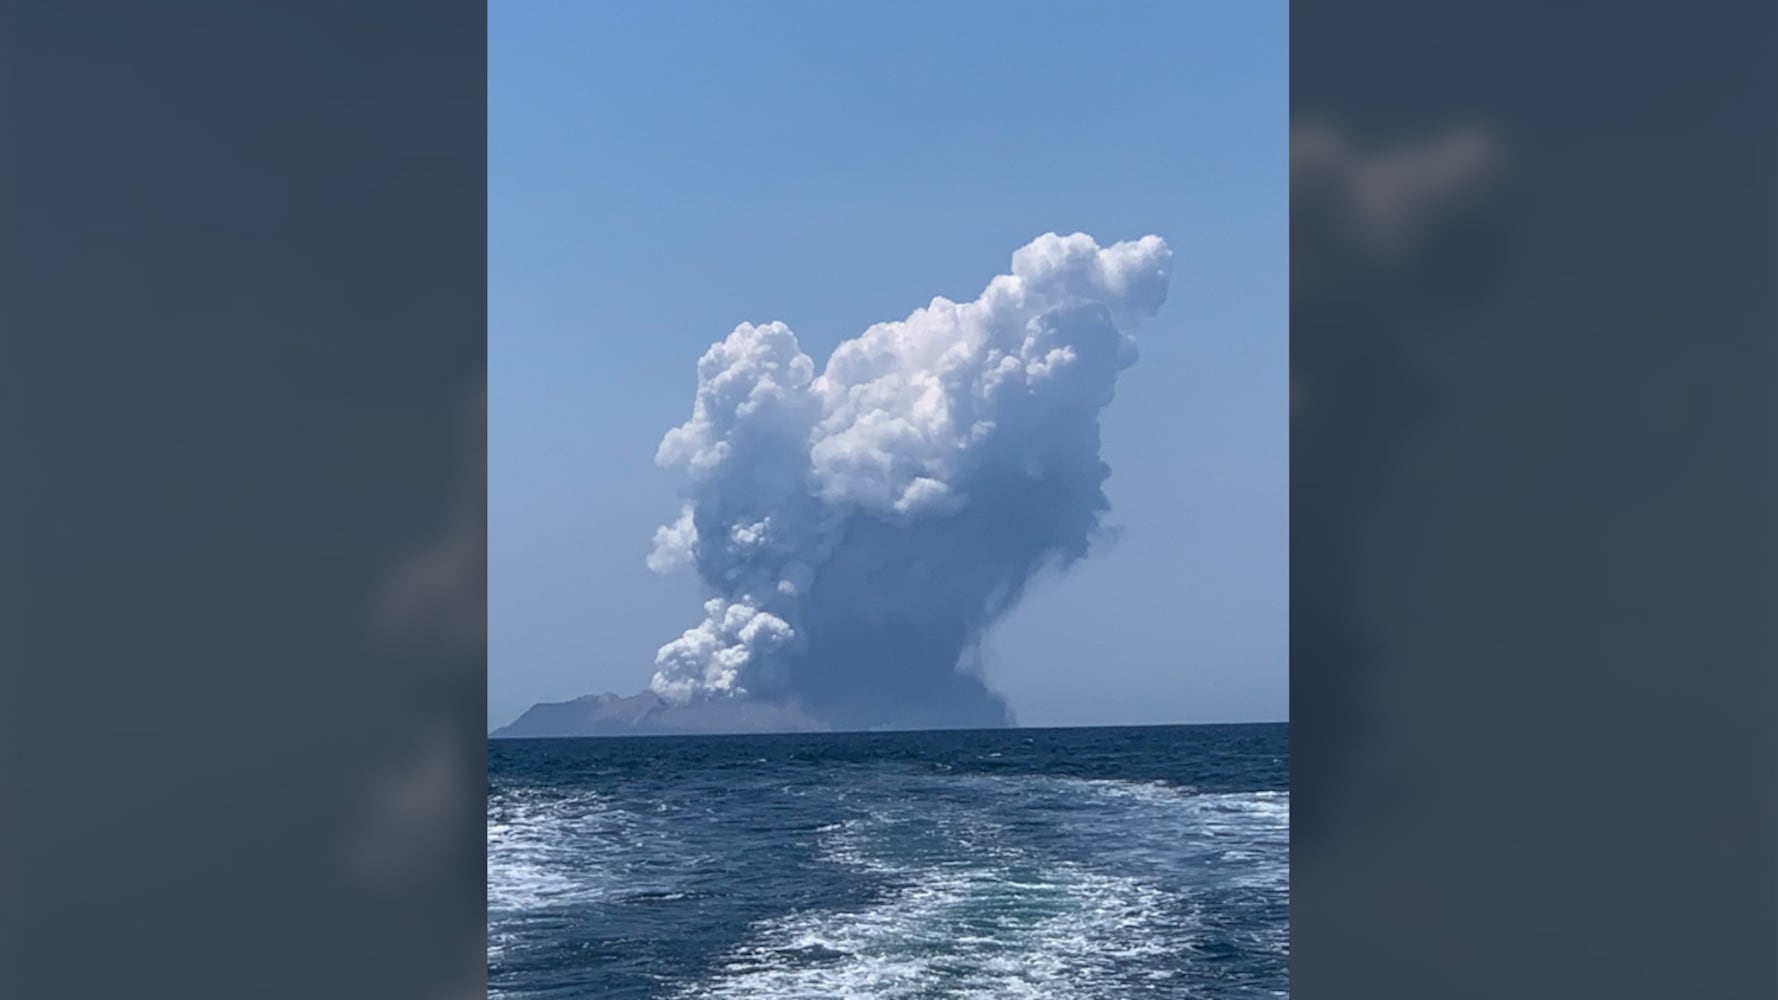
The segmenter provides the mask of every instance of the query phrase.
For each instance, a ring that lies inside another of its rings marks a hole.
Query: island
[[[490,739],[649,735],[700,735],[827,731],[833,728],[789,705],[742,699],[707,700],[684,705],[668,703],[650,690],[626,697],[610,693],[585,696],[568,701],[536,704],[511,723],[490,733]]]

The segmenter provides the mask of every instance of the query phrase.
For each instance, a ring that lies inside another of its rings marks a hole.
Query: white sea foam
[[[718,977],[687,992],[686,997],[807,1000],[856,997],[1046,998],[1111,996],[1144,961],[1170,955],[1186,945],[1194,915],[1171,906],[1164,893],[1134,880],[1067,867],[1019,877],[984,868],[937,871],[879,905],[848,913],[807,912],[758,925],[755,938],[729,958]]]
[[[804,911],[761,922],[710,979],[684,989],[681,998],[767,1000],[946,998],[1081,1000],[1116,997],[1237,995],[1186,973],[1205,933],[1202,917],[1210,893],[1223,909],[1232,893],[1248,905],[1282,905],[1288,891],[1288,792],[1202,794],[1167,784],[1021,776],[972,776],[993,806],[955,811],[871,797],[866,813],[820,830],[825,857],[891,885],[879,902],[856,909]],[[999,831],[1023,810],[1048,810],[1077,820],[1101,857],[1059,861],[1016,848]],[[1288,955],[1288,934],[1283,928],[1242,941],[1243,946]]]
[[[589,849],[601,843],[619,847],[633,832],[632,817],[592,792],[584,792],[569,798],[552,799],[510,793],[490,800],[487,823],[487,861],[488,905],[491,914],[521,913],[546,906],[601,899],[620,887],[609,866],[585,864]]]

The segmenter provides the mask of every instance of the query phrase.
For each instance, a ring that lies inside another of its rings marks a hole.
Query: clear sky
[[[1124,374],[1102,424],[1116,538],[1067,574],[1044,578],[988,641],[988,677],[1026,725],[1285,720],[1288,688],[1288,11],[1285,3],[1170,2],[1087,4],[586,3],[498,0],[489,10],[489,725],[505,724],[534,702],[646,688],[657,648],[700,620],[700,591],[691,576],[658,577],[644,566],[655,528],[677,514],[676,479],[651,461],[661,435],[689,415],[698,355],[741,322],[786,321],[819,366],[833,346],[875,322],[902,318],[937,295],[970,301],[1023,244],[1046,231],[1089,233],[1103,245],[1156,232],[1174,250],[1172,293],[1158,320],[1138,330],[1142,359]]]

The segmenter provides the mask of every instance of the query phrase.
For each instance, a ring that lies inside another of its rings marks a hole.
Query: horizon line
[[[1270,725],[1289,725],[1289,719],[1235,721],[1147,723],[1078,723],[1047,725],[1012,725],[993,727],[936,727],[893,729],[775,730],[751,732],[663,733],[628,733],[551,736],[520,735],[516,736],[495,736],[498,731],[511,725],[497,727],[484,734],[488,740],[555,740],[657,738],[707,738],[774,736],[885,735],[939,733],[999,733],[1011,730],[1042,731],[1051,730],[1193,728]]]

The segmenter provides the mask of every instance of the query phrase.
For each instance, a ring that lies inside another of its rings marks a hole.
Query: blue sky
[[[677,514],[676,479],[651,461],[661,435],[689,415],[697,356],[740,322],[786,321],[816,361],[873,322],[902,318],[937,295],[972,300],[1023,243],[1044,232],[1085,231],[1104,244],[1156,232],[1174,249],[1172,293],[1158,320],[1138,331],[1143,359],[1124,374],[1103,423],[1115,539],[1067,575],[1045,578],[988,641],[988,675],[1026,725],[1282,720],[1288,716],[1288,143],[1287,6],[1282,3],[1005,4],[587,3],[501,0],[489,10],[489,724],[506,723],[534,702],[647,687],[656,648],[700,620],[700,591],[690,577],[656,577],[644,565],[655,527]]]

